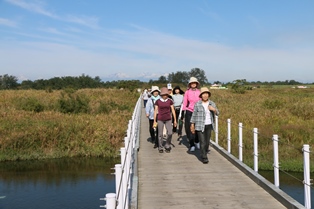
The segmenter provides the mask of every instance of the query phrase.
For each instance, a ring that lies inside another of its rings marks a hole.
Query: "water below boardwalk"
[[[114,162],[101,158],[70,158],[66,159],[60,159],[37,161],[10,162],[0,163],[0,209],[16,209],[20,208],[27,209],[41,208],[50,209],[67,209],[71,208],[80,209],[89,209],[100,208],[100,205],[105,205],[105,201],[100,201],[107,193],[115,193],[115,179],[113,173]],[[302,182],[295,179],[303,179],[303,173],[291,173],[295,178],[280,172],[280,188],[289,195],[304,205],[304,188]],[[271,182],[273,182],[273,172],[267,171],[259,171],[259,173]],[[314,201],[313,191],[311,191],[312,197],[310,198]]]
[[[113,172],[114,163],[102,158],[73,158],[71,159],[61,159],[37,161],[11,162],[0,163],[0,209],[16,209],[20,208],[27,209],[41,208],[50,209],[67,209],[71,208],[82,209],[90,209],[98,208],[106,202],[99,199],[104,197],[106,193],[115,193],[115,184]]]
[[[280,189],[303,205],[304,205],[304,186],[302,182],[304,177],[303,178],[304,173],[292,172],[283,173],[285,172],[279,172],[279,175]],[[265,178],[272,183],[274,183],[274,172],[272,171],[259,171],[259,174],[263,176]],[[310,208],[313,208],[314,204],[314,191],[312,187],[311,188],[311,193],[312,207]],[[311,178],[314,174],[313,172],[310,174]]]

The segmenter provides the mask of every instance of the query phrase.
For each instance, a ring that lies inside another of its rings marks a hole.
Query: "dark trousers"
[[[192,116],[192,112],[187,110],[186,109],[185,116],[185,130],[188,140],[189,138],[190,147],[194,146],[196,145],[194,144],[199,142],[198,135],[196,134],[192,134],[190,128],[191,123],[190,121]]]
[[[143,100],[144,102],[144,108],[146,108],[146,105],[148,100]]]
[[[202,159],[207,159],[207,153],[209,149],[210,140],[211,136],[211,132],[213,129],[212,125],[211,124],[209,125],[205,125],[204,132],[198,131],[196,131],[196,133],[200,142],[200,146],[201,156]]]
[[[175,109],[176,116],[177,126],[175,127],[173,127],[173,131],[174,133],[176,132],[179,134],[177,135],[182,135],[183,122],[181,122],[179,121],[180,107],[179,109]],[[184,112],[182,111],[181,115],[182,114],[180,119],[184,117]],[[174,122],[174,120],[171,121]]]
[[[154,120],[153,119],[149,119],[149,131],[151,138],[152,143],[156,143],[154,144],[158,146],[158,144],[159,144],[156,136],[158,132],[158,127],[156,127],[156,133],[153,127]]]

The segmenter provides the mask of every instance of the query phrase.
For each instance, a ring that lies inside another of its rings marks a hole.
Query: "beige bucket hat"
[[[201,98],[201,95],[204,93],[208,93],[210,98],[211,94],[211,93],[207,87],[202,87],[201,90],[199,97]]]
[[[152,94],[155,90],[156,91],[160,92],[160,91],[158,86],[152,86],[151,91]]]
[[[199,88],[200,84],[198,80],[196,79],[198,78],[192,77],[191,76],[188,84],[188,88],[189,88],[191,83],[197,83],[197,88]]]

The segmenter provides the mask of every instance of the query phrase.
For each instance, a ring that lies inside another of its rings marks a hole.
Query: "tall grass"
[[[276,88],[270,89],[255,89],[244,94],[235,94],[228,90],[211,90],[212,94],[211,99],[216,103],[220,111],[219,122],[219,144],[226,149],[227,147],[227,119],[230,118],[232,123],[231,138],[232,144],[231,151],[233,155],[238,156],[238,124],[243,123],[243,130],[244,162],[252,167],[253,164],[253,128],[258,128],[258,139],[259,165],[260,169],[272,169],[273,161],[273,145],[272,136],[276,133],[279,137],[279,157],[281,169],[297,171],[303,170],[303,161],[302,148],[303,144],[308,144],[312,147],[314,143],[314,89],[294,89],[290,88],[280,89]]]
[[[0,161],[34,159],[86,156],[117,157],[117,151],[120,146],[125,134],[128,122],[131,118],[133,110],[139,95],[130,91],[101,89],[84,89],[76,91],[72,90],[51,92],[32,90],[6,91],[0,91],[0,157]]]
[[[128,122],[131,118],[139,94],[121,90],[99,89],[84,89],[76,91],[69,89],[61,91],[40,91],[34,90],[0,91],[0,161],[85,156],[117,157],[123,139],[126,131]],[[211,90],[211,98],[217,105],[220,111],[219,122],[219,144],[227,150],[227,119],[231,119],[232,126],[231,134],[232,142],[231,152],[234,156],[238,157],[238,124],[243,122],[243,146],[244,152],[243,161],[251,167],[253,164],[253,128],[258,128],[259,156],[259,169],[264,170],[272,169],[273,157],[272,136],[277,133],[279,137],[279,158],[281,169],[292,171],[301,171],[303,167],[303,161],[302,148],[303,144],[309,144],[311,148],[314,143],[314,89],[268,88],[261,88],[248,91],[244,94],[236,94],[229,90]]]

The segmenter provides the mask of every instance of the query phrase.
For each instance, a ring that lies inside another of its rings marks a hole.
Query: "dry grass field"
[[[273,145],[272,136],[276,133],[279,137],[279,158],[281,169],[298,171],[303,170],[303,159],[302,148],[303,144],[309,144],[311,148],[314,144],[314,88],[303,89],[281,88],[254,89],[243,94],[236,94],[229,90],[212,90],[212,95],[211,99],[216,103],[220,111],[219,122],[219,144],[227,150],[227,119],[231,118],[231,145],[232,143],[231,153],[238,158],[238,135],[239,123],[243,124],[243,160],[247,165],[253,166],[253,128],[258,128],[258,143],[259,165],[260,169],[272,169],[273,161]]]
[[[117,157],[121,143],[126,131],[128,122],[131,118],[139,94],[124,90],[96,89],[84,89],[76,91],[69,89],[60,91],[40,91],[34,90],[0,91],[0,150],[0,161],[84,156]],[[299,171],[303,169],[302,145],[309,144],[311,148],[314,144],[314,88],[303,89],[281,88],[259,88],[248,91],[244,94],[237,94],[229,90],[211,90],[212,94],[211,98],[217,105],[220,111],[219,122],[219,144],[227,150],[227,119],[231,118],[231,153],[238,158],[238,124],[243,123],[243,160],[247,165],[253,166],[253,128],[258,128],[259,164],[260,169],[272,169],[273,159],[272,136],[278,133],[279,139],[280,165],[282,170]]]
[[[0,91],[0,140],[1,144],[0,161],[52,158],[83,156],[117,157],[117,151],[120,147],[125,134],[127,125],[132,116],[132,113],[139,95],[126,90],[94,89],[84,89],[76,91],[71,90],[47,92],[34,90]]]

